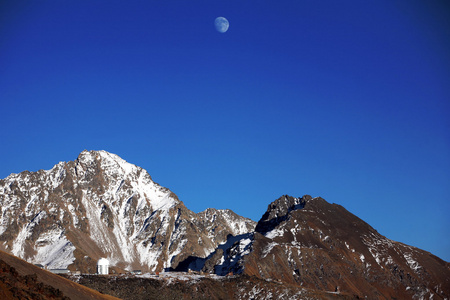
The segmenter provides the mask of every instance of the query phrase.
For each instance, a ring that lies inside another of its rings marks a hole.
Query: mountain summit
[[[107,256],[115,272],[137,269],[156,272],[164,270],[181,271],[191,270],[219,275],[236,274],[260,282],[266,282],[273,287],[279,282],[294,295],[299,289],[305,289],[307,295],[338,295],[343,298],[400,299],[448,299],[450,295],[450,264],[427,252],[386,238],[368,224],[339,205],[329,203],[324,199],[307,195],[301,197],[283,196],[271,203],[258,223],[240,216],[229,210],[208,209],[199,213],[191,212],[170,190],[155,183],[145,170],[127,162],[116,155],[103,151],[83,151],[75,161],[57,163],[51,170],[13,174],[0,181],[0,248],[32,263],[41,264],[49,268],[67,268],[85,273],[96,273],[96,260]],[[267,290],[267,295],[275,291]]]
[[[389,239],[381,235],[368,224],[337,204],[331,204],[319,197],[315,198],[308,195],[298,198],[286,195],[271,203],[252,233],[230,238],[206,259],[189,259],[189,268],[224,275],[229,273],[253,276],[264,280],[281,282],[288,285],[346,295],[352,298],[379,298],[400,299],[423,298],[444,299],[448,297],[450,292],[450,264],[427,252]]]
[[[97,258],[108,257],[112,265],[122,269],[141,269],[149,271],[160,271],[164,269],[177,266],[179,261],[190,255],[205,257],[224,241],[228,234],[237,235],[254,230],[255,222],[239,216],[227,210],[210,210],[197,214],[187,209],[174,193],[154,182],[147,171],[127,162],[116,155],[103,151],[83,151],[75,161],[61,162],[48,171],[14,173],[0,181],[0,203],[1,207],[0,226],[0,234],[1,248],[30,262],[42,264],[50,268],[66,268],[88,272],[95,272]],[[211,234],[217,228],[217,234]],[[214,225],[209,221],[214,218]]]
[[[443,299],[449,297],[450,287],[450,264],[427,252],[417,248],[393,241],[383,236],[368,224],[337,204],[331,204],[319,197],[315,198],[306,195],[300,198],[283,196],[269,205],[267,211],[258,223],[250,243],[247,247],[251,250],[233,271],[265,279],[276,280],[313,289],[347,293],[356,297],[403,299],[418,298]],[[229,252],[225,251],[228,255],[236,255],[233,251]]]

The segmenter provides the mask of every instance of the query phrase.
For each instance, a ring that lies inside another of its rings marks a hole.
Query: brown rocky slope
[[[207,277],[197,278],[194,274],[190,280],[172,280],[136,277],[112,276],[96,276],[90,275],[72,277],[72,279],[82,284],[106,294],[110,294],[123,299],[132,300],[150,300],[183,299],[222,300],[238,299],[246,300],[251,299],[255,300],[260,299],[300,299],[304,300],[309,299],[354,299],[354,295],[348,294],[306,289],[301,286],[263,280],[254,276],[241,275],[237,276],[225,277],[217,279]]]
[[[242,273],[262,278],[272,278],[314,289],[347,292],[359,297],[383,299],[399,299],[422,298],[445,299],[450,296],[450,264],[423,250],[390,240],[380,234],[369,225],[339,205],[329,203],[321,198],[283,196],[271,204],[266,213],[257,225],[251,252],[243,258]]]
[[[0,299],[4,300],[15,299],[29,299],[31,300],[40,299],[44,300],[49,299],[60,299],[85,300],[89,299],[96,300],[112,300],[117,298],[107,295],[102,294],[94,290],[78,284],[42,269],[4,252],[0,250]]]
[[[230,236],[227,243],[222,245],[206,259],[196,259],[192,257],[179,265],[195,270],[223,275],[229,273],[249,275],[265,280],[282,282],[289,285],[298,286],[313,290],[345,293],[361,298],[368,297],[374,299],[416,299],[424,298],[445,299],[450,297],[450,264],[427,252],[417,248],[393,241],[381,235],[369,225],[339,205],[329,203],[320,197],[314,198],[307,195],[301,198],[283,196],[269,205],[267,211],[258,223],[254,233],[237,236]]]
[[[284,196],[270,204],[267,211],[258,223],[255,232],[236,236],[229,236],[227,242],[221,245],[206,259],[191,256],[179,265],[178,271],[196,270],[203,274],[214,273],[222,275],[234,273],[230,276],[216,277],[208,275],[179,275],[184,280],[169,277],[161,278],[111,276],[111,277],[86,276],[76,277],[77,281],[105,293],[129,299],[394,299],[448,299],[450,294],[450,264],[423,250],[390,240],[380,234],[369,225],[339,205],[329,203],[323,199],[306,196],[299,198]]]

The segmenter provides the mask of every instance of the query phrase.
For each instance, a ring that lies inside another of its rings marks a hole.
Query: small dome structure
[[[97,274],[102,275],[108,275],[109,273],[109,261],[105,258],[100,258],[97,264]]]

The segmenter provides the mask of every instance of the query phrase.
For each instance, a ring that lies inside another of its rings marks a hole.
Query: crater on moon
[[[228,30],[229,26],[229,23],[227,19],[223,17],[217,17],[214,22],[216,30],[219,32],[224,33]]]

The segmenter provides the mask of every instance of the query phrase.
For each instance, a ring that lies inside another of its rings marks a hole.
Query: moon
[[[221,33],[225,33],[228,29],[229,27],[229,23],[227,19],[223,17],[217,17],[214,22],[216,30]]]

